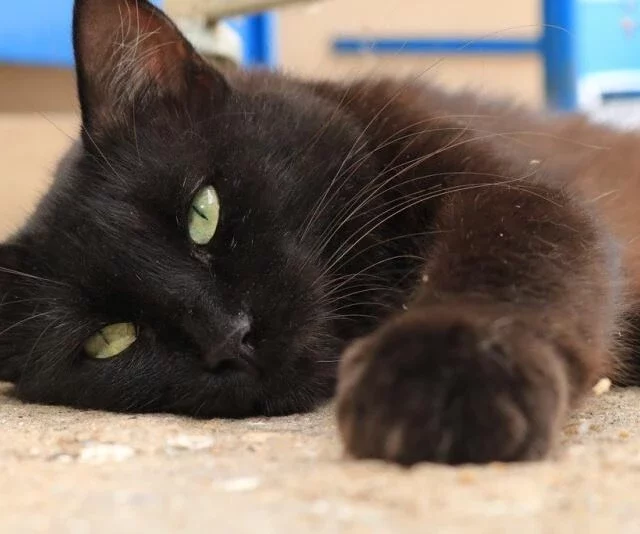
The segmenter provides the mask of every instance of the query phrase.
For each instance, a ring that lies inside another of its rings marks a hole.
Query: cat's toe
[[[552,346],[519,328],[493,329],[482,320],[446,318],[436,314],[408,314],[389,324],[371,336],[357,342],[346,351],[341,368],[338,397],[338,414],[339,426],[347,451],[355,457],[384,459],[406,465],[424,461],[454,464],[541,459],[548,453],[566,409],[566,380],[563,367]]]

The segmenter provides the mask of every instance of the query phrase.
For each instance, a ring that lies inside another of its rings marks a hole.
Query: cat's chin
[[[323,369],[321,374],[317,374],[306,380],[277,380],[266,382],[257,395],[249,411],[244,416],[248,417],[255,416],[281,416],[309,412],[333,397],[336,387],[336,373],[327,369]]]
[[[248,390],[244,393],[236,391],[237,397],[222,406],[214,394],[209,401],[205,400],[200,402],[196,405],[173,407],[170,411],[200,419],[225,418],[235,419],[265,416],[284,416],[312,411],[332,398],[335,390],[335,379],[329,379],[322,382],[317,382],[312,385],[303,385],[286,393],[279,390],[276,394],[253,390]]]
[[[260,402],[256,408],[256,413],[248,416],[284,416],[310,412],[329,401],[333,395],[334,385],[327,385],[326,390],[320,393],[309,394],[308,392],[302,391],[296,392],[292,395],[274,399],[264,402]]]
[[[57,395],[50,390],[46,393],[23,384],[16,384],[9,394],[24,402],[52,405],[64,405],[79,409],[131,413],[172,413],[202,419],[224,418],[237,419],[265,416],[281,416],[309,412],[330,399],[334,394],[336,382],[335,376],[326,376],[307,383],[301,382],[284,389],[277,385],[261,384],[253,379],[249,380],[236,379],[233,388],[228,384],[223,388],[213,386],[210,380],[190,385],[188,393],[170,387],[165,392],[166,398],[152,403],[143,399],[129,400],[127,404],[123,404],[116,399],[89,397],[72,399],[65,395]],[[171,400],[179,397],[180,401]]]
[[[261,416],[281,416],[310,411],[331,398],[335,394],[337,371],[337,360],[297,358],[277,370],[262,374],[238,371],[215,373],[206,373],[185,376],[168,387],[160,404],[156,407],[148,406],[149,411],[167,411],[199,418],[241,418]]]

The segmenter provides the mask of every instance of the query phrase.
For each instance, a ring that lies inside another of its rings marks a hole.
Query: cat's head
[[[325,270],[330,264],[326,246],[342,192],[330,188],[358,140],[359,130],[331,104],[295,83],[268,74],[220,73],[207,64],[160,11],[144,0],[78,0],[75,7],[74,40],[83,128],[80,141],[60,165],[55,183],[24,228],[0,250],[0,378],[15,381],[18,395],[27,400],[118,410],[167,410],[205,416],[287,412],[306,409],[331,392],[340,343],[335,333]]]

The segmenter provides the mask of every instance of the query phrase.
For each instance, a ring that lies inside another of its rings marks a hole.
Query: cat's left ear
[[[76,0],[74,11],[74,45],[79,95],[84,128],[90,132],[99,132],[125,117],[157,103],[160,99],[173,97],[177,102],[184,102],[197,95],[216,95],[227,90],[225,80],[199,55],[171,21],[157,8],[145,0]]]

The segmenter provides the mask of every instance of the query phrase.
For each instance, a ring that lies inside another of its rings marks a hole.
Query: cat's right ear
[[[110,128],[127,122],[134,114],[151,110],[167,100],[186,105],[195,98],[206,99],[220,98],[227,89],[223,76],[213,69],[194,49],[177,28],[161,11],[146,0],[75,0],[73,34],[79,97],[84,129],[91,134],[98,134]]]

